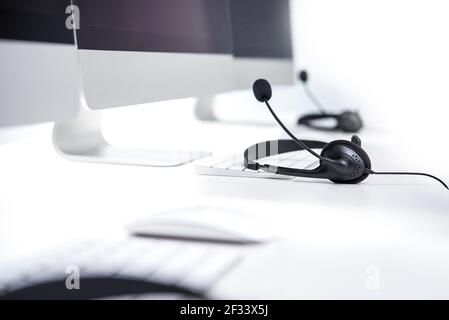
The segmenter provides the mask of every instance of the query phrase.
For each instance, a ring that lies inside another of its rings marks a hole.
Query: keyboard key
[[[129,262],[129,264],[118,272],[119,275],[146,279],[159,269],[165,267],[166,263],[171,259],[175,259],[177,255],[178,255],[182,252],[179,248],[180,244],[172,241],[165,241],[161,240],[156,243],[153,249],[145,254],[139,256]]]
[[[164,267],[155,272],[149,279],[152,280],[162,280],[160,281],[176,284],[184,278],[188,276],[190,272],[195,269],[200,265],[208,258],[208,256],[212,251],[211,247],[203,244],[192,243],[181,250],[183,251],[173,259],[167,263]]]
[[[180,282],[181,285],[201,291],[205,291],[210,288],[211,285],[216,283],[216,281],[239,262],[243,255],[235,249],[219,249],[217,248],[200,264],[191,272],[189,273],[187,277]]]

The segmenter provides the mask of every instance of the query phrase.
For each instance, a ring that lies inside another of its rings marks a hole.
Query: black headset
[[[303,85],[306,95],[317,108],[320,113],[308,114],[301,117],[298,121],[298,125],[303,125],[315,129],[327,131],[337,131],[339,130],[344,132],[355,133],[359,131],[363,128],[363,122],[358,112],[352,111],[345,111],[339,114],[335,114],[326,112],[325,109],[320,101],[313,93],[308,85],[309,79],[309,75],[305,70],[298,73],[298,78]],[[332,119],[336,120],[336,125],[333,127],[329,127],[321,126],[316,124],[316,120],[322,120],[324,119]]]
[[[319,141],[305,140],[300,140],[291,133],[274,112],[269,103],[272,96],[272,91],[271,86],[267,80],[259,79],[253,84],[253,91],[256,98],[259,102],[265,103],[272,115],[285,132],[293,139],[291,140],[277,140],[260,143],[252,146],[244,152],[244,166],[248,169],[261,171],[290,176],[311,178],[328,179],[336,183],[353,184],[360,183],[370,175],[376,174],[381,175],[416,175],[429,177],[434,179],[441,183],[445,188],[449,190],[448,186],[440,179],[432,175],[424,173],[404,172],[376,172],[371,169],[371,162],[367,153],[363,150],[360,138],[356,136],[352,137],[351,141],[342,140],[338,140],[327,143]],[[320,160],[320,165],[316,168],[311,170],[282,167],[265,164],[260,164],[257,160],[267,157],[300,150],[305,150]],[[320,154],[316,153],[313,149],[322,149]]]

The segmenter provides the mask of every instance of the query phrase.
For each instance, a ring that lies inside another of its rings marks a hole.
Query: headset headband
[[[307,126],[311,128],[320,130],[329,131],[341,130],[345,132],[357,132],[363,127],[363,123],[360,117],[357,112],[350,111],[346,111],[340,114],[325,113],[321,114],[312,114],[306,115],[302,117],[298,120],[298,124]],[[326,126],[320,125],[315,121],[324,119],[334,119],[336,122],[335,126]]]
[[[339,115],[335,114],[309,114],[311,115],[306,115],[302,117],[298,120],[298,124],[303,125],[305,125],[311,128],[328,131],[334,131],[339,128],[338,121],[339,119]],[[333,127],[328,127],[317,125],[316,126],[313,122],[317,120],[322,120],[324,119],[335,119],[338,123]]]
[[[321,170],[306,170],[293,168],[281,167],[265,164],[259,164],[257,161],[263,158],[291,152],[304,150],[304,148],[299,145],[294,141],[285,139],[286,140],[276,140],[259,143],[252,146],[244,151],[244,166],[249,169],[254,170],[264,169],[265,171],[285,175],[302,176],[306,176],[319,174]],[[312,149],[321,149],[325,147],[327,143],[321,141],[307,140],[301,140],[306,146]]]

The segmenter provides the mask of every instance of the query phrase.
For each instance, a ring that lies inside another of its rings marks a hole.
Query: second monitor
[[[230,0],[231,14],[232,43],[235,67],[235,85],[237,89],[249,90],[255,80],[261,78],[267,78],[274,84],[293,84],[293,58],[290,7],[290,0]]]

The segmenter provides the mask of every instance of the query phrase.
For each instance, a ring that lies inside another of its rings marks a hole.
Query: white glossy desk
[[[123,226],[136,218],[167,209],[201,205],[209,205],[236,208],[269,220],[279,236],[279,242],[266,248],[259,248],[238,271],[222,281],[216,288],[216,295],[234,298],[268,298],[413,297],[420,294],[429,297],[430,288],[435,288],[434,295],[449,297],[449,237],[449,192],[433,181],[414,177],[372,177],[360,185],[336,185],[326,181],[298,180],[294,181],[230,178],[194,175],[193,165],[166,169],[67,162],[55,153],[51,144],[51,125],[42,125],[35,130],[31,136],[16,142],[0,146],[0,263],[31,254],[73,238],[104,237],[124,232]],[[185,131],[196,139],[191,145],[221,152],[238,150],[253,143],[281,136],[276,127],[248,127],[218,124],[202,124],[196,133],[187,123]],[[403,143],[389,144],[385,134],[367,132],[361,136],[375,166],[383,170],[401,165],[406,169],[416,169],[417,158],[413,157],[407,163],[398,156],[407,145]],[[368,290],[364,285],[371,266],[378,266],[382,274],[382,290]],[[449,172],[443,161],[438,161],[432,171],[448,180]],[[304,132],[304,138],[326,138],[323,134]],[[116,134],[120,140],[120,129]]]

